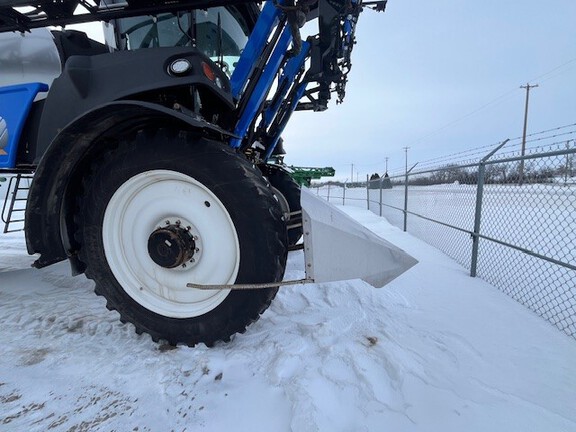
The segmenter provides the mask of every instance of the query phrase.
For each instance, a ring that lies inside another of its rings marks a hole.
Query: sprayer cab
[[[135,50],[149,48],[172,47],[188,47],[197,49],[219,65],[226,74],[230,76],[248,40],[251,30],[251,22],[255,18],[242,15],[255,15],[255,10],[250,14],[248,10],[241,11],[236,8],[220,6],[202,10],[179,11],[175,13],[163,13],[152,16],[143,16],[115,19],[103,24],[105,41],[112,50]],[[180,65],[179,73],[184,73],[184,65]]]

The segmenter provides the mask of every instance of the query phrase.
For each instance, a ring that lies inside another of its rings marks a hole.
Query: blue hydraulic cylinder
[[[293,98],[290,102],[290,107],[284,115],[281,122],[275,132],[264,158],[265,161],[269,159],[280,138],[287,123],[294,111],[295,111],[300,100],[303,96],[306,90],[307,82],[299,83]]]
[[[254,29],[251,33],[247,43],[239,59],[230,79],[232,95],[235,99],[239,99],[253,71],[265,48],[269,38],[275,26],[278,24],[281,11],[275,6],[274,1],[266,1],[263,9],[259,16]]]
[[[262,74],[249,98],[245,108],[238,121],[234,133],[240,138],[232,138],[229,145],[233,148],[239,148],[248,130],[264,101],[272,85],[280,67],[284,61],[287,50],[292,39],[290,30],[287,26],[283,31],[266,65]]]
[[[302,44],[302,48],[299,54],[288,61],[279,80],[277,93],[275,94],[272,105],[267,108],[264,113],[264,127],[268,128],[271,124],[287,94],[289,90],[296,80],[297,76],[301,70],[308,55],[310,48],[310,43],[305,40]]]
[[[14,168],[15,166],[19,140],[27,117],[33,102],[38,93],[48,91],[48,85],[41,83],[28,83],[10,86],[0,87],[0,169],[5,168]]]

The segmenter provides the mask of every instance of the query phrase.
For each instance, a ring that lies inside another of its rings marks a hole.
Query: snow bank
[[[419,260],[419,264],[380,291],[358,281],[284,288],[262,318],[230,343],[206,348],[156,346],[147,335],[137,336],[130,325],[121,325],[115,312],[107,312],[103,299],[92,294],[93,284],[83,277],[70,277],[66,262],[43,270],[29,269],[22,236],[0,237],[0,270],[0,291],[0,431],[137,431],[396,431],[508,431],[576,432],[576,343],[490,285],[469,277],[463,268],[433,248],[394,228],[368,211],[346,206],[342,209]],[[290,257],[287,278],[301,276],[302,257],[298,251]]]

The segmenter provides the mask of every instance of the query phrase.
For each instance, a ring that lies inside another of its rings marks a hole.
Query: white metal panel
[[[340,210],[324,200],[316,196],[307,189],[302,187],[301,200],[303,215],[305,265],[307,277],[317,282],[326,282],[353,279],[361,279],[377,288],[382,287],[415,265],[418,261],[399,248],[373,233]]]

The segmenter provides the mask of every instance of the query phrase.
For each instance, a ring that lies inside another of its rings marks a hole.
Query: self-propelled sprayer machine
[[[358,18],[365,8],[384,11],[385,1],[369,2],[358,0],[282,0],[259,3],[242,0],[67,0],[0,1],[0,173],[17,179],[12,192],[15,197],[21,176],[33,176],[23,218],[28,253],[38,255],[34,266],[40,268],[68,259],[75,275],[83,273],[95,282],[96,293],[105,297],[109,309],[119,311],[121,321],[132,323],[138,332],[172,344],[213,344],[243,330],[267,308],[281,285],[361,277],[379,287],[413,265],[415,261],[384,241],[373,236],[321,200],[300,188],[281,165],[267,162],[280,151],[282,133],[294,110],[323,111],[334,93],[338,103],[344,98]],[[305,279],[283,281],[288,250],[304,248]],[[105,44],[91,39],[82,31],[66,29],[66,25],[101,21]],[[299,28],[317,20],[317,33],[302,39]],[[14,221],[14,212],[8,210],[7,225]]]

